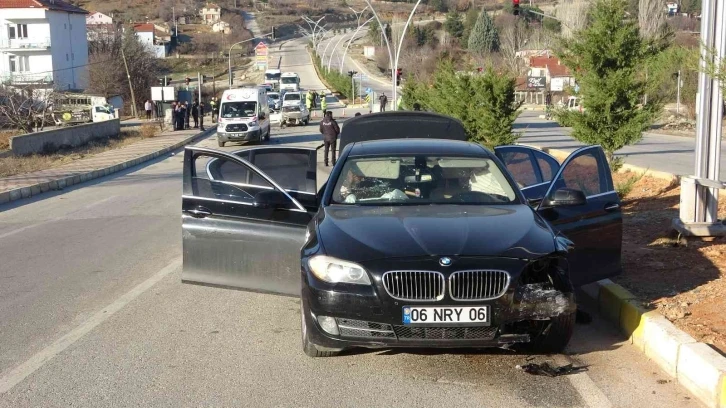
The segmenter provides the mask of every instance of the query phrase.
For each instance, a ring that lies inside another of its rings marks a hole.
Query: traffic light
[[[356,73],[357,75],[357,71],[348,71],[348,75],[349,77],[353,77]]]
[[[272,40],[275,41],[276,37],[276,29],[273,25],[272,30]]]
[[[519,15],[519,11],[520,1],[518,0],[512,0],[513,10],[513,15]]]

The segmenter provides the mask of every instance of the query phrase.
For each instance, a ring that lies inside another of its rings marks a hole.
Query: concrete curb
[[[156,158],[162,155],[177,149],[198,138],[207,136],[216,130],[216,125],[167,147],[161,149],[127,161],[119,162],[109,166],[97,169],[84,173],[80,173],[14,189],[0,192],[0,204],[3,204],[22,199],[32,197],[51,190],[61,190],[70,186],[112,174]]]
[[[657,311],[644,308],[634,295],[621,286],[606,279],[582,287],[584,294],[593,300],[602,316],[616,326],[629,340],[634,345],[705,404],[713,408],[726,408],[726,358],[704,343],[698,342],[691,336],[677,328]]]

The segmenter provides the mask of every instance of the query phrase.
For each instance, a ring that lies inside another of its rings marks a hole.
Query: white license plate
[[[440,325],[444,324],[465,325],[490,325],[490,310],[489,306],[458,307],[425,307],[403,306],[403,324],[408,325]]]

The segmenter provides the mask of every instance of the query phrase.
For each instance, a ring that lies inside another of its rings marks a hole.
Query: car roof
[[[385,155],[443,155],[491,157],[491,153],[480,145],[474,143],[455,140],[439,139],[430,139],[409,138],[405,139],[387,139],[358,142],[352,143],[349,157]]]

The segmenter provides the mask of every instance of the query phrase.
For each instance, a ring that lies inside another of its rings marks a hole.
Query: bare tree
[[[517,54],[524,46],[528,42],[526,28],[519,18],[518,19],[502,27],[500,37],[500,52],[505,66],[515,75],[520,75],[523,66],[522,61]]]
[[[0,122],[10,127],[19,129],[27,133],[31,133],[35,130],[43,130],[45,124],[51,121],[50,116],[52,105],[53,91],[46,88],[38,84],[30,84],[21,86],[0,86]]]
[[[553,35],[542,28],[535,28],[529,31],[529,37],[526,41],[526,45],[528,49],[541,50],[549,49],[553,46],[554,40]]]
[[[647,39],[655,39],[660,37],[664,34],[666,27],[666,14],[663,9],[663,3],[659,0],[639,0],[638,20],[641,36]]]
[[[587,23],[587,17],[589,6],[590,4],[584,0],[563,0],[557,9],[557,14],[562,22],[562,35],[566,38],[571,38],[575,32],[584,29]]]

